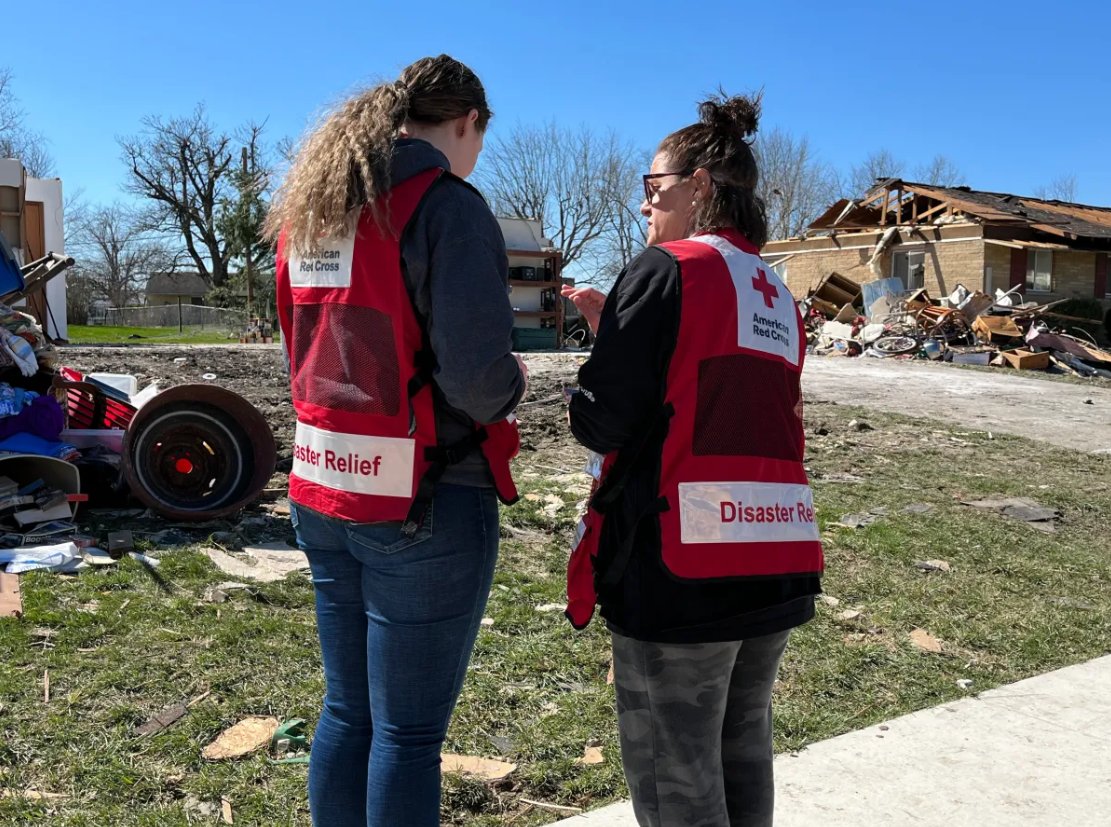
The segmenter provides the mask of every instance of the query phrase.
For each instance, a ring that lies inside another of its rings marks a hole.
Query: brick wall
[[[787,286],[796,298],[804,297],[820,280],[833,271],[860,283],[871,281],[877,278],[868,268],[868,262],[872,253],[868,250],[848,250],[840,251],[834,249],[825,251],[796,255],[785,263]]]
[[[994,290],[1002,289],[1006,293],[1010,288],[1010,272],[1012,248],[994,244],[985,244],[984,248],[985,262],[984,260],[985,270],[991,267],[991,285],[986,285],[994,296]]]
[[[1058,299],[1078,297],[1088,298],[1093,297],[1095,285],[1096,253],[1084,251],[1070,251],[1052,250],[1052,288],[1050,292],[1029,293],[1031,301],[1046,302]],[[1009,290],[1009,277],[1012,248],[996,244],[986,244],[985,249],[985,267],[992,267],[992,288]]]
[[[926,262],[925,287],[935,299],[950,294],[959,283],[971,291],[982,290],[984,285],[983,281],[985,261],[985,245],[981,239],[966,241],[926,245]]]
[[[1076,297],[1090,298],[1094,296],[1096,254],[1092,252],[1070,251],[1053,251],[1052,274],[1052,290],[1055,297],[1069,298]]]
[[[786,280],[789,288],[796,297],[802,297],[830,272],[837,272],[860,283],[864,283],[891,276],[893,272],[893,252],[925,252],[924,285],[934,298],[951,293],[959,282],[971,290],[982,289],[985,258],[980,226],[967,225],[927,230],[928,240],[901,230],[899,242],[890,245],[878,263],[878,275],[867,266],[881,233],[863,233],[839,236],[840,248],[829,238],[773,242],[765,246],[763,253],[773,263],[784,255],[795,253],[785,264]]]

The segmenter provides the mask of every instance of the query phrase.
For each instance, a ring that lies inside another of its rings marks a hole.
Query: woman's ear
[[[713,181],[710,175],[706,169],[700,167],[693,172],[690,180],[694,181],[696,190],[695,197],[698,200],[705,200],[709,198],[713,187]]]
[[[463,138],[466,133],[466,129],[468,125],[477,130],[477,121],[479,114],[477,109],[471,109],[466,115],[458,119],[459,123],[456,131],[459,138]]]

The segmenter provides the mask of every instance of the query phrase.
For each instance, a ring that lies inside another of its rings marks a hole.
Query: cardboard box
[[[1043,370],[1048,368],[1050,356],[1048,352],[1037,353],[1023,349],[1017,349],[1009,351],[1001,351],[1001,355],[1012,368],[1027,370]]]

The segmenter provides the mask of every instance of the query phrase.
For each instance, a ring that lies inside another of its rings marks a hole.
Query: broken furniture
[[[149,508],[171,519],[200,522],[236,512],[255,498],[272,476],[276,462],[276,448],[272,431],[260,412],[244,398],[229,390],[208,384],[181,385],[157,393],[138,408],[119,390],[65,368],[53,383],[64,396],[70,432],[122,430],[122,475],[133,495]]]
[[[816,307],[829,318],[836,318],[846,305],[855,306],[859,303],[861,296],[861,288],[858,283],[835,272],[831,272],[820,281],[816,287],[809,292],[808,299],[812,307]]]
[[[46,256],[31,262],[20,268],[23,285],[17,285],[6,279],[3,283],[3,289],[7,291],[0,295],[0,302],[7,303],[14,300],[25,299],[43,291],[48,283],[76,263],[72,257],[62,256],[49,252]]]
[[[1023,334],[1011,316],[989,316],[985,315],[977,318],[973,323],[973,330],[982,341],[990,343],[995,342],[1009,342],[1015,339],[1021,339]]]
[[[273,335],[274,325],[270,319],[262,318],[252,318],[248,323],[238,339],[241,344],[270,344],[274,342]]]

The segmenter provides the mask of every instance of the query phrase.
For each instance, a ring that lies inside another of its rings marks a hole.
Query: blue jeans
[[[307,553],[315,588],[317,619],[327,692],[312,744],[309,777],[309,800],[313,823],[319,827],[439,827],[440,751],[464,678],[492,582],[498,547],[498,505],[492,489],[440,484],[420,530],[411,540],[400,535],[399,524],[360,524],[334,519],[295,504],[290,508],[300,547]]]

